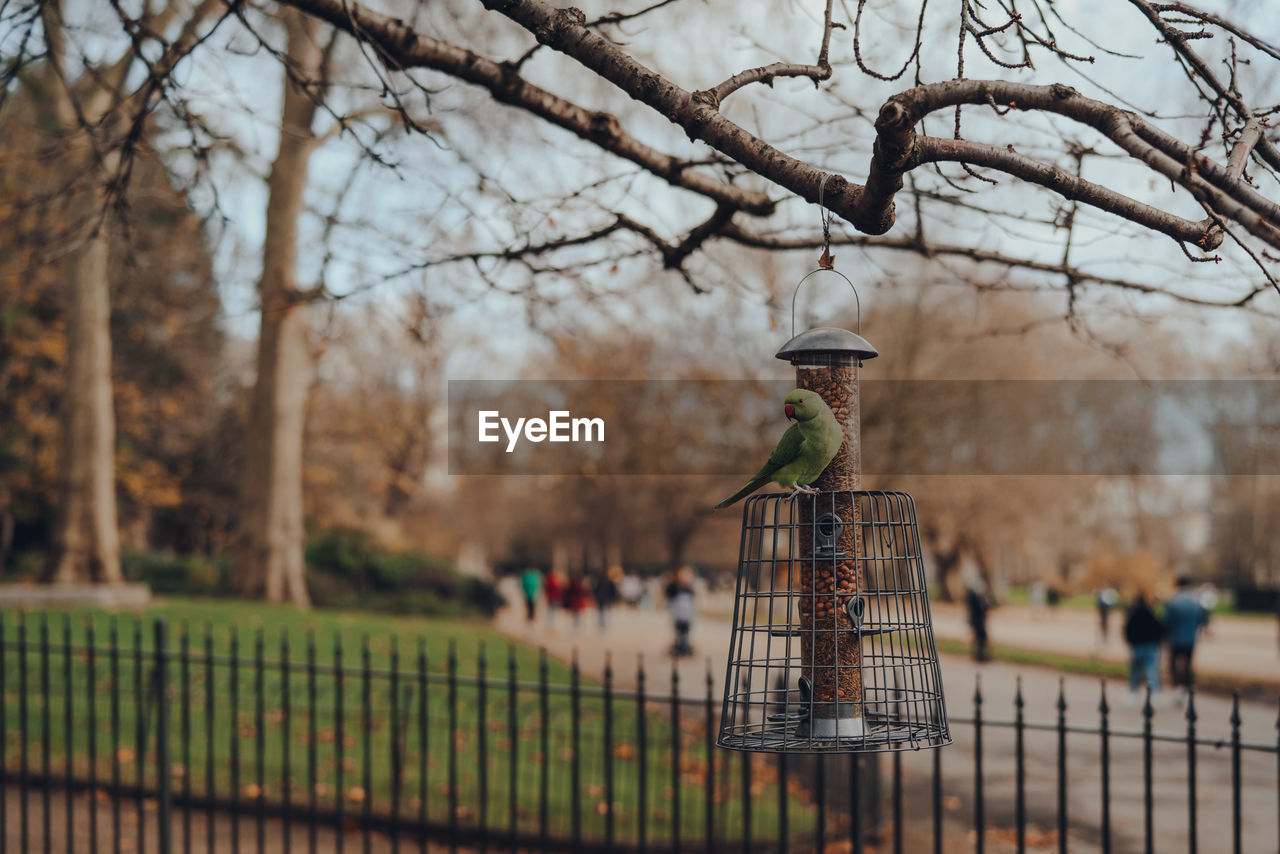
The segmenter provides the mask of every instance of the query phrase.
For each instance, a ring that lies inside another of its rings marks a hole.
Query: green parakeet
[[[784,398],[784,414],[795,422],[785,432],[766,463],[750,481],[732,495],[716,505],[716,510],[731,505],[771,481],[797,492],[813,492],[807,487],[819,477],[836,454],[844,438],[843,430],[825,401],[814,391],[795,389]]]

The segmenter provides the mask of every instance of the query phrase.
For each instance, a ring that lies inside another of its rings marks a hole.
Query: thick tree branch
[[[921,162],[913,125],[933,110],[965,104],[995,104],[1054,112],[1093,127],[1117,142],[1126,151],[1189,190],[1193,196],[1272,245],[1280,248],[1280,233],[1273,224],[1280,221],[1271,211],[1276,207],[1241,181],[1230,181],[1224,167],[1210,168],[1213,177],[1226,177],[1225,187],[1213,188],[1201,177],[1198,160],[1208,161],[1184,143],[1176,143],[1184,157],[1179,163],[1147,144],[1133,131],[1147,122],[1136,115],[1080,95],[1068,87],[964,79],[916,87],[889,100],[877,121],[878,135],[868,180],[865,188],[836,176],[826,184],[825,205],[866,234],[884,234],[894,223],[893,198],[902,186],[902,174]],[[571,56],[630,95],[662,113],[688,133],[807,200],[814,203],[824,173],[784,153],[731,122],[711,106],[650,69],[584,26],[584,17],[575,9],[556,9],[543,0],[481,0],[487,6],[527,28],[542,43]],[[1220,244],[1222,237],[1213,223],[1205,223],[1195,242],[1208,249]],[[1117,194],[1111,206],[1118,211],[1127,210],[1124,197]]]
[[[746,86],[758,82],[771,86],[774,78],[787,77],[807,77],[813,79],[815,83],[831,78],[831,66],[820,66],[777,62],[767,65],[745,70],[734,75],[711,89],[695,92],[694,97],[714,108],[719,106],[729,95]]]
[[[969,141],[921,136],[917,141],[920,162],[948,161],[993,168],[1031,183],[1041,185],[1070,200],[1087,204],[1167,235],[1181,242],[1200,244],[1210,232],[1203,222],[1184,219],[1077,176],[1058,167],[1019,154],[1010,148],[999,148]]]
[[[506,16],[532,33],[541,43],[572,57],[635,99],[656,110],[684,129],[691,138],[701,140],[739,163],[810,202],[817,203],[819,186],[825,173],[782,152],[724,117],[718,110],[644,65],[614,44],[588,28],[581,12],[573,8],[559,9],[541,0],[481,0],[485,7]],[[864,217],[863,188],[838,176],[832,176],[826,185],[824,199],[831,210],[867,233],[882,233],[892,225],[892,219]],[[311,2],[315,0],[286,0],[286,2]]]
[[[1209,204],[1217,213],[1241,225],[1267,243],[1280,249],[1280,207],[1231,173],[1227,167],[1217,163],[1133,113],[1081,95],[1065,85],[1040,86],[1001,81],[955,80],[916,87],[889,99],[877,120],[877,153],[883,148],[896,154],[897,163],[873,163],[873,180],[879,177],[888,182],[919,162],[920,152],[913,126],[928,113],[962,104],[981,104],[1058,114],[1088,126],[1105,135],[1130,155],[1189,191],[1196,200]],[[1223,239],[1212,222],[1202,221],[1206,232],[1196,243],[1207,249],[1215,248]]]
[[[1227,168],[1228,175],[1238,180],[1242,177],[1245,164],[1252,150],[1262,138],[1262,125],[1255,119],[1251,119],[1247,123],[1232,149]]]
[[[496,100],[520,108],[637,165],[673,185],[698,193],[718,202],[758,215],[769,215],[776,204],[764,193],[740,188],[690,168],[687,163],[652,148],[623,132],[615,116],[606,112],[588,110],[525,81],[514,65],[496,62],[465,49],[417,32],[405,23],[346,0],[282,0],[287,4],[319,17],[375,48],[386,66],[393,70],[421,67],[439,71],[488,89]]]

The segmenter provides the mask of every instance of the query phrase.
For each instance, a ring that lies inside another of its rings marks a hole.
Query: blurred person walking
[[[1177,581],[1178,590],[1165,606],[1164,620],[1169,642],[1171,680],[1176,687],[1178,699],[1184,702],[1194,682],[1192,659],[1195,644],[1201,630],[1208,623],[1208,611],[1191,590],[1191,579],[1182,575]]]
[[[1161,691],[1158,663],[1159,646],[1166,629],[1147,602],[1144,594],[1138,593],[1128,610],[1123,632],[1125,641],[1130,646],[1130,666],[1129,670],[1130,700],[1135,706],[1139,697],[1139,687],[1144,681],[1153,695]]]
[[[990,604],[983,590],[982,581],[975,581],[969,585],[966,594],[965,601],[969,624],[973,638],[971,650],[973,659],[979,662],[983,662],[989,660],[987,621]]]
[[[1102,642],[1109,640],[1109,621],[1111,609],[1118,603],[1118,593],[1110,587],[1096,591],[1095,600],[1099,616],[1099,625]]]
[[[633,607],[639,607],[644,594],[644,585],[640,577],[632,573],[626,573],[619,583],[619,594],[625,603]]]
[[[692,621],[695,612],[691,570],[687,567],[680,567],[666,586],[664,591],[669,613],[672,618],[675,631],[675,641],[670,653],[676,657],[691,656],[694,651],[689,639]]]
[[[527,617],[527,621],[531,623],[535,621],[537,598],[542,586],[542,573],[534,567],[528,567],[523,572],[520,579],[521,588],[525,599]]]
[[[565,592],[565,582],[560,572],[553,568],[546,573],[543,593],[547,604],[547,621],[549,625],[554,624],[556,614],[563,603]]]
[[[583,574],[579,572],[574,572],[571,577],[564,594],[564,606],[567,612],[571,614],[575,630],[580,628],[582,612],[587,608],[588,588]]]
[[[618,579],[622,577],[623,573],[620,567],[613,567],[608,572],[598,573],[593,576],[592,591],[597,606],[599,627],[602,631],[606,628],[608,613],[619,597]]]

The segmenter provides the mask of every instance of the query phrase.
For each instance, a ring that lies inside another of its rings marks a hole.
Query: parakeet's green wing
[[[771,475],[784,465],[793,461],[799,456],[803,440],[803,436],[798,425],[792,424],[784,433],[768,460],[753,480],[762,476]]]
[[[785,431],[765,465],[739,490],[716,506],[719,509],[732,504],[758,489],[770,480],[778,469],[799,457],[803,440],[803,436],[798,426],[794,424]]]

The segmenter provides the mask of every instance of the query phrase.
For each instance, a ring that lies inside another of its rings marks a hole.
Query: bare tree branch
[[[1124,149],[1269,244],[1280,248],[1277,206],[1239,180],[1231,181],[1225,168],[1216,166],[1189,146],[1172,139],[1133,114],[1083,96],[1064,85],[1044,86],[998,81],[956,80],[917,87],[890,99],[877,122],[879,134],[866,187],[836,177],[828,182],[824,200],[829,208],[866,234],[883,234],[894,224],[893,197],[902,187],[902,174],[919,163],[912,126],[932,110],[964,104],[994,103],[1057,113],[1088,125],[1116,141]],[[543,43],[570,56],[683,127],[686,132],[805,199],[816,203],[823,172],[783,153],[752,134],[585,27],[583,16],[574,9],[556,9],[542,0],[483,0],[485,6],[521,24]],[[1176,160],[1134,132],[1140,128],[1173,143],[1182,159]],[[1195,239],[1200,246],[1212,249],[1223,238],[1210,222]],[[1109,208],[1122,214],[1130,209],[1123,197],[1115,193]],[[1211,187],[1200,174],[1206,165],[1211,179],[1226,178],[1224,188]]]
[[[871,235],[832,235],[832,246],[846,246],[908,252],[928,257],[936,256],[962,258],[981,263],[989,263],[1008,268],[1064,275],[1080,283],[1092,283],[1143,294],[1162,295],[1179,302],[1202,307],[1239,308],[1248,305],[1261,293],[1269,290],[1269,286],[1256,288],[1238,299],[1227,301],[1214,301],[1182,294],[1127,278],[1098,275],[1068,264],[1036,260],[963,245],[920,241],[916,236],[899,238]],[[777,250],[816,249],[824,245],[821,237],[779,237],[753,233],[732,224],[719,236],[746,246]]]
[[[800,236],[779,236],[749,230],[734,222],[726,210],[718,210],[713,216],[697,226],[678,242],[666,240],[651,227],[625,215],[616,214],[611,222],[576,235],[569,235],[493,250],[459,252],[414,265],[411,269],[485,260],[528,263],[530,259],[553,254],[562,250],[587,246],[622,233],[630,233],[642,238],[658,252],[666,268],[684,273],[683,262],[699,247],[716,239],[751,248],[784,251],[823,248],[825,239],[820,235]],[[1070,264],[1066,255],[1058,263],[950,243],[927,241],[916,235],[901,237],[869,235],[831,235],[831,245],[905,253],[928,258],[954,258],[1016,270],[1065,276],[1073,288],[1093,284],[1145,295],[1159,295],[1187,305],[1215,308],[1241,308],[1249,305],[1270,286],[1257,287],[1233,300],[1213,300],[1193,296],[1125,277],[1101,275]],[[552,271],[562,273],[574,268],[596,264],[598,260],[528,267],[533,272]]]
[[[1058,114],[1088,126],[1108,137],[1133,157],[1187,190],[1199,201],[1207,203],[1222,216],[1241,225],[1268,244],[1280,248],[1280,206],[1266,198],[1222,165],[1214,162],[1188,144],[1175,139],[1136,114],[1085,97],[1065,85],[1041,86],[1003,81],[955,80],[920,86],[889,99],[876,122],[879,134],[869,189],[877,179],[897,191],[901,184],[901,172],[914,166],[921,152],[913,127],[925,114],[960,104],[986,104]],[[1208,222],[1196,243],[1207,250],[1219,245],[1223,236]],[[892,193],[876,195],[892,215]],[[1113,207],[1122,208],[1124,197],[1109,190]]]
[[[827,0],[824,17],[824,26],[822,40],[816,64],[810,65],[780,62],[745,70],[734,75],[713,88],[696,92],[693,97],[717,109],[727,96],[748,85],[759,82],[771,87],[775,77],[808,77],[814,81],[815,86],[831,77],[832,71],[828,58],[831,35],[834,25],[832,14],[833,0]]]
[[[1174,12],[1199,19],[1205,23],[1214,25],[1238,37],[1252,46],[1276,59],[1280,59],[1280,48],[1260,38],[1218,15],[1206,12],[1182,2],[1168,2],[1166,3],[1151,4],[1153,9],[1158,12]]]
[[[1074,175],[1063,169],[1019,154],[1010,147],[1002,148],[961,140],[927,137],[917,139],[919,162],[949,161],[993,168],[1026,181],[1050,189],[1069,200],[1080,202],[1117,215],[1178,240],[1200,245],[1210,231],[1203,222],[1181,218]]]
[[[419,33],[403,22],[345,0],[284,0],[287,4],[317,16],[376,48],[382,61],[392,70],[420,67],[437,70],[488,89],[497,101],[519,107],[643,168],[671,184],[705,196],[721,204],[728,204],[759,216],[771,213],[775,204],[766,194],[734,186],[691,168],[685,162],[645,145],[622,130],[615,116],[604,111],[590,111],[524,80],[512,64],[495,62],[473,52]],[[608,41],[592,32],[593,37],[608,45]]]
[[[1130,0],[1148,19],[1161,34],[1177,54],[1189,64],[1206,84],[1210,86],[1217,95],[1229,103],[1244,121],[1255,119],[1254,113],[1233,87],[1225,85],[1199,54],[1187,45],[1188,37],[1164,20],[1155,6],[1145,0]],[[1257,152],[1272,168],[1280,169],[1280,151],[1263,137],[1259,142]]]
[[[1252,150],[1262,138],[1262,125],[1255,119],[1250,119],[1245,126],[1232,150],[1229,160],[1227,169],[1228,175],[1238,180],[1242,176],[1245,164]]]

